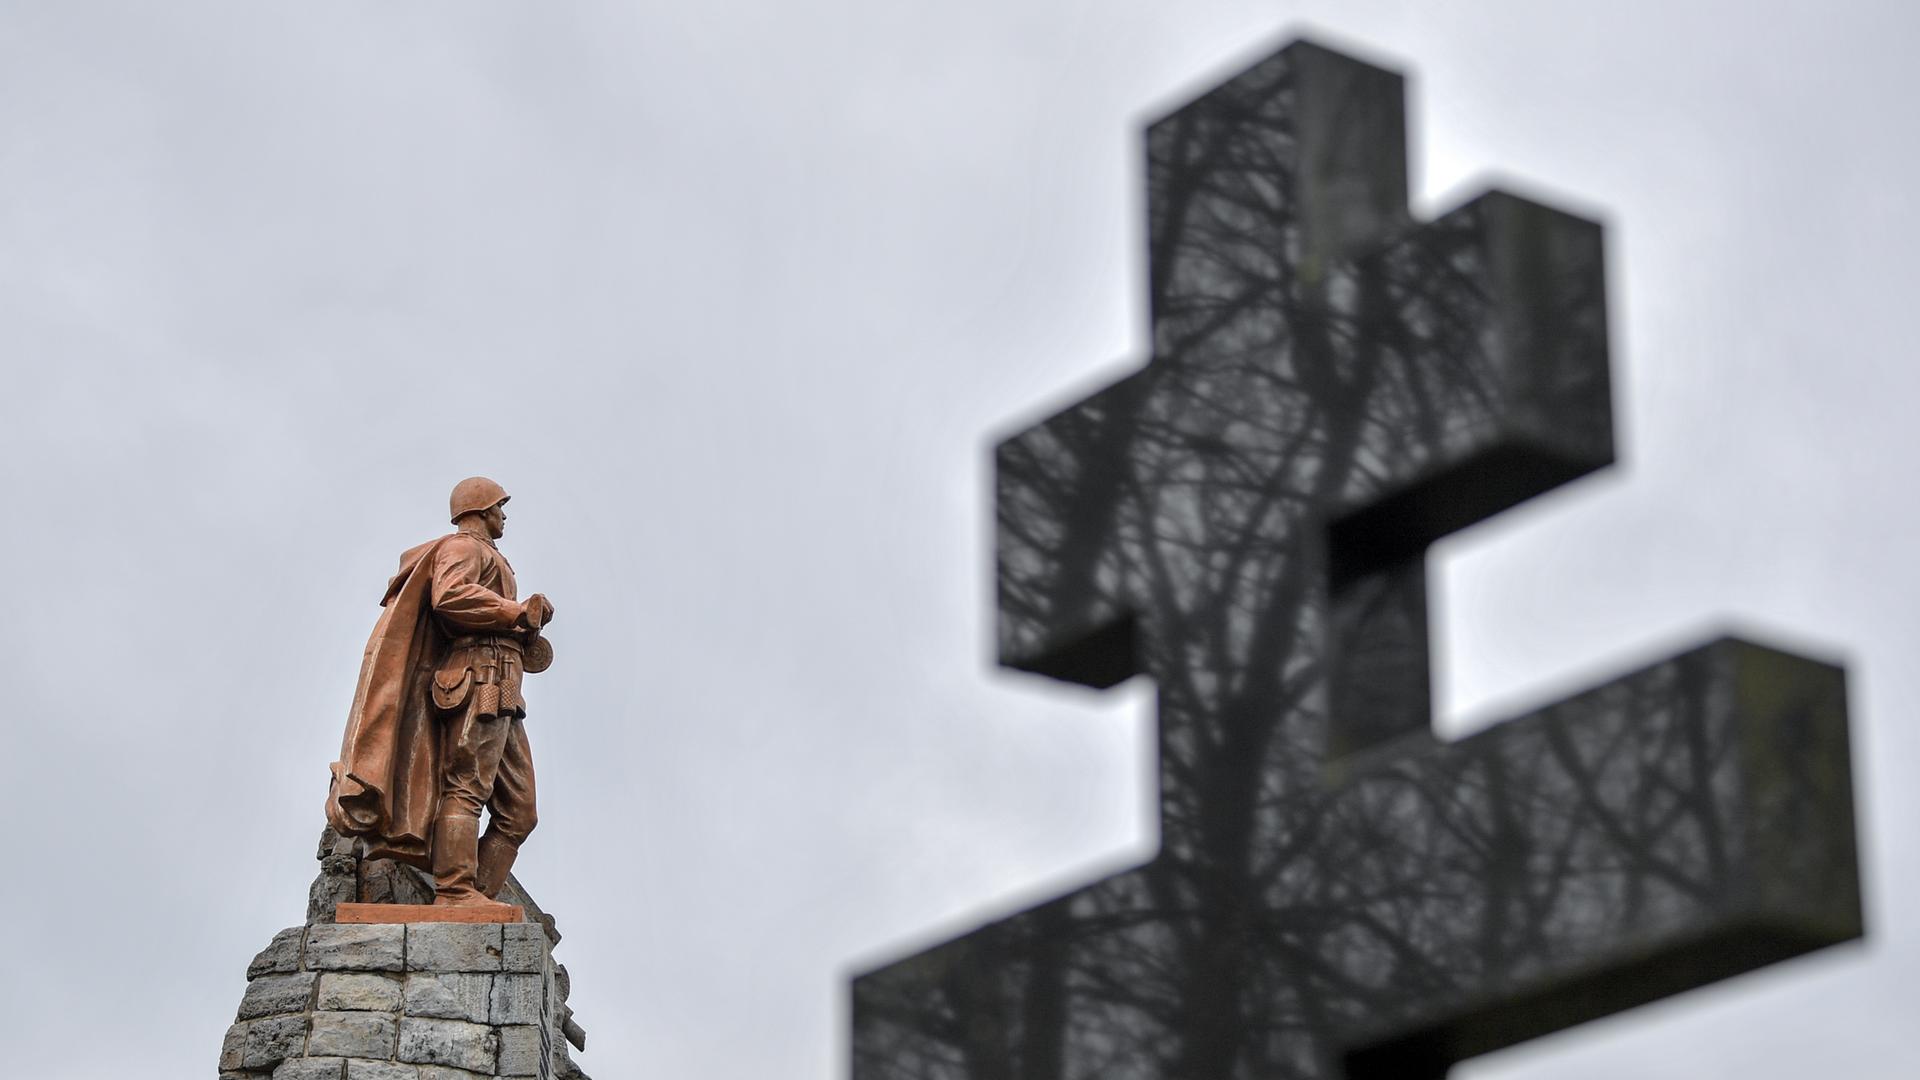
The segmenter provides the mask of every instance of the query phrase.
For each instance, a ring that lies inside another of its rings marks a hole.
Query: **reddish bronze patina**
[[[502,903],[470,904],[411,904],[342,902],[336,907],[335,922],[352,924],[379,923],[453,922],[460,923],[509,923],[525,921],[525,910],[518,905]]]
[[[508,907],[493,902],[536,819],[534,773],[524,726],[523,672],[545,670],[552,651],[539,632],[553,618],[553,605],[537,593],[520,603],[512,568],[493,542],[505,534],[507,492],[491,480],[475,476],[456,485],[449,503],[456,532],[406,551],[382,601],[383,610],[367,645],[339,761],[334,763],[326,808],[328,820],[342,835],[362,837],[368,857],[397,859],[428,870],[435,876],[436,906]],[[479,831],[482,807],[491,815],[484,835]]]

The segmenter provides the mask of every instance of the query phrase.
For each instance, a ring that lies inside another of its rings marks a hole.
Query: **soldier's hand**
[[[526,602],[527,620],[533,629],[537,630],[543,627],[552,620],[554,612],[554,606],[543,594],[535,593],[530,596]]]

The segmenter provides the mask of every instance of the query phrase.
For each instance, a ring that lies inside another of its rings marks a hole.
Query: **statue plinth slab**
[[[336,923],[366,924],[443,922],[448,923],[520,923],[526,921],[524,907],[509,904],[448,906],[444,905],[420,904],[340,902],[336,905],[335,918]]]

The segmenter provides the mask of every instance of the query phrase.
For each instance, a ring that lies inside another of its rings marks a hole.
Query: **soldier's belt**
[[[452,639],[449,643],[449,650],[479,647],[499,647],[509,649],[516,653],[524,653],[524,646],[519,638],[502,635],[471,635]]]
[[[551,665],[553,657],[551,644],[542,636],[536,633],[528,640],[513,636],[497,635],[470,635],[452,639],[449,644],[449,652],[467,648],[488,647],[498,647],[510,650],[522,658],[524,670],[530,673],[541,673]]]

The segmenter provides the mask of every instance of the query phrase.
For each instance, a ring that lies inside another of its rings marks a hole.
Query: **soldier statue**
[[[450,514],[457,531],[406,551],[381,603],[383,609],[365,651],[339,761],[334,763],[326,809],[328,821],[341,835],[362,838],[365,857],[397,859],[432,872],[436,905],[491,905],[502,887],[518,851],[536,823],[534,773],[524,724],[523,673],[543,671],[553,655],[540,630],[552,619],[554,607],[539,593],[519,602],[513,570],[494,542],[505,534],[507,492],[491,479],[475,477],[461,481],[451,493]],[[485,835],[479,834],[482,807],[490,813]]]

